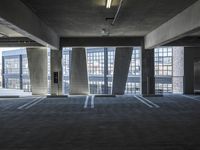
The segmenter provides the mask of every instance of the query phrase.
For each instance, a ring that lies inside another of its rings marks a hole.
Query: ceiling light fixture
[[[106,8],[110,8],[112,3],[112,0],[107,0],[106,4]]]

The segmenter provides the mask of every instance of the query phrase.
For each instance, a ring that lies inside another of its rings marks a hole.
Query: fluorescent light
[[[112,0],[107,0],[106,7],[106,8],[110,8],[112,3]]]

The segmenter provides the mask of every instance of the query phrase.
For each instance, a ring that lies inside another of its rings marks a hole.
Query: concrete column
[[[47,80],[48,82],[47,73],[47,48],[27,48],[28,65],[30,74],[30,81],[32,89],[32,94],[35,95],[46,95],[48,91],[48,85]]]
[[[155,94],[155,86],[154,69],[154,49],[144,49],[144,47],[142,47],[141,52],[141,94],[144,95],[151,95]]]
[[[126,84],[128,76],[129,69],[132,55],[133,48],[131,47],[123,47],[121,48],[117,48],[115,54],[115,59],[114,70],[113,83],[112,90],[112,94],[117,95],[123,95],[125,91]]]
[[[85,95],[89,94],[88,78],[87,69],[86,52],[85,48],[73,48],[72,51],[72,60],[71,64],[70,81],[70,92],[68,92],[72,95]]]
[[[184,68],[184,48],[182,47],[173,47],[173,93],[177,93],[179,94],[183,93],[183,84]]]
[[[200,58],[200,48],[198,47],[185,47],[184,50],[184,94],[193,94],[194,92],[194,60]]]
[[[51,50],[50,61],[51,59],[51,95],[60,95],[64,94],[62,92],[62,50]],[[54,77],[57,75],[58,75],[58,77]],[[55,79],[56,78],[58,79]]]

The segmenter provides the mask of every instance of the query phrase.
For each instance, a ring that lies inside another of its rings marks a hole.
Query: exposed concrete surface
[[[110,25],[113,20],[106,20],[106,18],[114,17],[120,0],[113,0],[111,9],[105,9],[105,0],[78,0],[74,1],[70,0],[61,0],[57,1],[53,0],[21,0],[39,16],[46,24],[52,28],[62,37],[85,37],[106,36],[109,32],[109,36],[143,36],[150,32],[195,2],[197,0],[124,0],[123,4],[120,11],[118,18],[114,26]],[[105,33],[104,33],[102,29],[105,29]]]
[[[145,105],[132,96],[127,97],[107,98],[95,98],[94,102],[95,104],[94,109],[89,108],[85,109],[83,108],[85,100],[85,97],[61,98],[56,99],[50,98],[45,99],[39,103],[28,109],[19,110],[18,107],[32,101],[32,99],[0,99],[0,149],[5,150],[68,150],[199,150],[200,148],[199,140],[200,130],[199,126],[200,122],[200,108],[199,110],[200,102],[180,96],[149,97],[147,98],[161,107],[159,108],[150,108]]]
[[[51,70],[50,68],[51,72],[51,95],[62,95],[62,80],[63,82],[62,77],[63,76],[62,72],[63,74],[62,69],[62,50],[57,51],[53,50],[52,49],[50,53],[51,59],[50,57],[51,63]],[[54,72],[58,72],[58,83],[54,83]]]
[[[87,65],[86,52],[85,48],[73,48],[72,51],[72,60],[71,64],[70,79],[70,90],[69,94],[72,95],[84,95],[89,93],[88,78],[87,69]]]
[[[185,37],[174,41],[166,44],[163,46],[176,46],[191,47],[200,47],[200,38],[197,36],[191,37],[193,36],[187,36],[189,37]]]
[[[172,82],[173,86],[173,93],[183,93],[183,85],[184,69],[184,47],[173,47],[173,61],[172,59],[173,67],[172,65],[173,69],[173,78]]]
[[[195,58],[199,58],[200,60],[200,48],[198,47],[185,47],[184,54],[184,93],[187,94],[193,94],[194,92],[194,62]]]
[[[199,14],[200,6],[200,0],[198,0],[198,1],[182,12],[177,15],[173,18],[168,21],[159,27],[148,34],[146,35],[145,40],[145,48],[148,49],[165,44],[174,40],[176,40],[183,37],[192,32],[200,29],[200,12]]]
[[[47,48],[27,48],[28,65],[30,74],[30,81],[32,89],[32,94],[35,95],[46,95],[48,90],[47,84],[48,86],[47,79]]]
[[[35,47],[33,48],[39,47],[43,47],[42,45],[34,41],[24,37],[3,37],[5,38],[0,38],[0,47],[22,47],[31,48]]]
[[[130,63],[131,61],[133,48],[131,47],[122,47],[120,48],[116,48],[115,56],[114,71],[113,77],[112,94],[115,95],[123,95],[125,91],[126,85],[127,80],[129,71]]]
[[[0,24],[0,31],[1,35],[0,36],[9,37],[22,37],[24,36],[11,29],[5,26]]]
[[[144,49],[142,46],[141,53],[141,93],[144,95],[155,94],[155,85],[154,68],[155,70],[154,65],[154,49]]]
[[[56,33],[50,28],[42,21],[41,21],[37,15],[33,13],[30,9],[19,0],[1,0],[0,3],[0,22],[1,24],[6,26],[6,27],[10,28],[26,37],[28,37],[33,40],[36,41],[44,46],[49,46],[53,49],[58,49],[59,45],[59,38]]]
[[[112,47],[120,46],[125,47],[132,46],[141,46],[141,41],[143,41],[144,37],[86,37],[88,38],[85,37],[81,38],[61,38],[60,42],[62,47],[107,47],[114,46]]]

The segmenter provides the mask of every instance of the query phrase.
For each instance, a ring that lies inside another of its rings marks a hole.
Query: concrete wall
[[[90,37],[76,38],[78,37],[72,38],[61,38],[60,43],[62,47],[96,47],[114,47],[118,46],[122,47],[137,46],[141,46],[141,43],[144,39],[144,37],[140,37],[136,36],[138,37]]]
[[[194,92],[194,61],[196,58],[200,58],[200,48],[196,47],[185,47],[184,54],[184,94],[193,94]]]
[[[184,68],[184,47],[173,47],[173,93],[183,93],[183,84]]]
[[[59,41],[60,39],[56,32],[53,30],[42,21],[36,14],[32,12],[33,11],[22,2],[18,0],[1,0],[0,3],[0,16],[1,24],[2,24],[11,29],[12,29],[17,32],[30,39],[39,43],[44,46],[48,45],[49,46],[54,49],[58,49],[59,45]]]
[[[72,51],[72,60],[71,64],[70,81],[70,95],[85,95],[89,94],[88,78],[87,69],[87,65],[86,52],[85,48],[73,48]]]
[[[28,48],[27,50],[28,64],[30,75],[30,79],[32,90],[32,94],[35,95],[46,95],[48,92],[48,88],[47,67],[47,48]]]
[[[200,0],[196,0],[198,1],[196,2],[181,12],[171,19],[164,23],[160,26],[145,36],[145,48],[149,49],[155,47],[168,43],[186,36],[187,35],[189,35],[195,31],[199,31],[200,25],[200,12],[199,14],[200,6]]]
[[[51,59],[50,57],[51,63],[51,70],[50,68],[51,72],[51,95],[60,95],[64,94],[62,92],[62,50],[51,50]],[[54,83],[54,72],[58,72],[58,83]]]
[[[142,66],[141,71],[141,94],[145,95],[154,94],[155,94],[155,86],[154,69],[154,49],[148,49],[150,50],[142,48],[141,51],[141,68]]]
[[[117,95],[123,95],[125,91],[126,83],[128,75],[130,65],[132,54],[133,48],[131,47],[124,47],[120,48],[117,48],[115,54],[114,72],[113,80],[112,93],[112,94]]]

